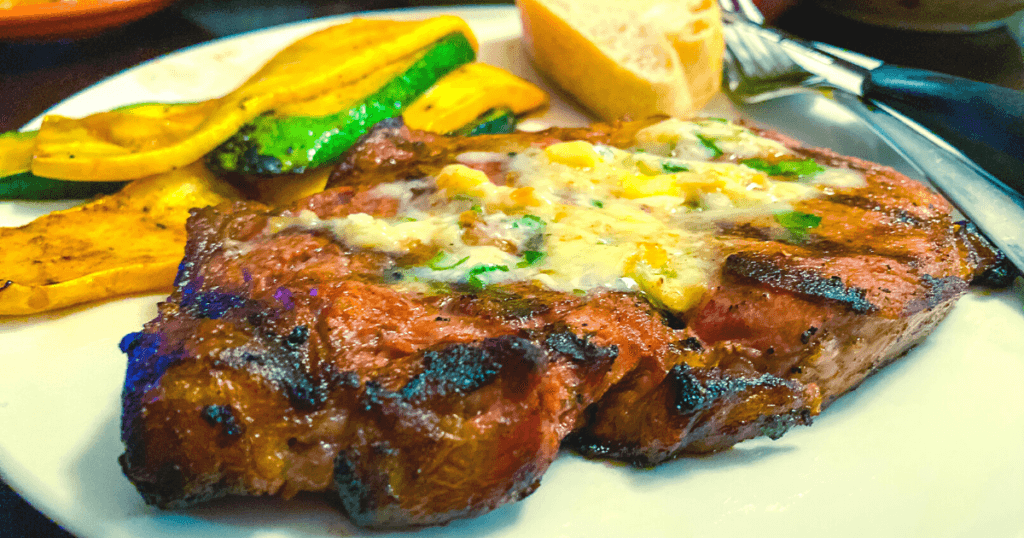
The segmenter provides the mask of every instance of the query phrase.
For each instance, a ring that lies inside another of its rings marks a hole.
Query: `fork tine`
[[[727,48],[725,87],[729,92],[747,102],[756,102],[799,91],[815,80],[814,76],[792,61],[786,52],[775,43],[766,40],[756,33],[754,26],[759,26],[765,20],[752,0],[718,0],[724,16],[723,31]]]
[[[734,14],[747,20],[755,24],[763,25],[765,21],[764,17],[757,6],[750,0],[718,0],[720,7],[723,12]]]
[[[735,3],[739,6],[739,10],[747,20],[758,25],[763,25],[765,21],[765,18],[759,9],[752,0],[735,0]]]

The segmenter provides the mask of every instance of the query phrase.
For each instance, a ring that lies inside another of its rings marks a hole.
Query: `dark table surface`
[[[159,13],[91,37],[44,42],[6,42],[0,36],[0,132],[16,129],[67,97],[133,65],[181,48],[237,33],[305,19],[373,9],[418,7],[429,3],[421,0],[353,0],[343,1],[319,0],[182,0]],[[1018,89],[1024,89],[1024,65],[1018,33],[1007,26],[970,34],[950,34],[907,32],[859,24],[806,6],[797,6],[781,16],[776,25],[804,37],[827,42],[901,65],[925,68]],[[69,537],[68,533],[37,512],[0,480],[0,537]]]

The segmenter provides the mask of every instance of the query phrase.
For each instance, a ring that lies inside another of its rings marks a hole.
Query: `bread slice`
[[[610,121],[623,118],[641,118],[660,113],[676,116],[687,116],[705,104],[719,90],[724,44],[718,7],[712,0],[638,0],[627,2],[616,0],[599,0],[584,2],[569,0],[516,0],[522,20],[526,45],[538,69],[600,118]]]

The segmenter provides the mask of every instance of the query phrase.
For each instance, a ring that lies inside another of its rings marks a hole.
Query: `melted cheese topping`
[[[478,287],[514,281],[531,281],[557,291],[584,293],[595,288],[643,292],[657,305],[679,313],[697,304],[719,263],[712,222],[789,210],[789,203],[819,195],[830,188],[863,185],[864,179],[859,173],[810,164],[810,173],[781,174],[767,163],[796,162],[797,157],[780,143],[759,137],[741,126],[714,120],[687,122],[671,119],[639,131],[635,147],[626,150],[579,141],[565,142],[512,155],[477,152],[462,154],[435,177],[376,186],[370,194],[399,200],[398,215],[384,219],[361,213],[323,221],[310,211],[272,219],[271,232],[296,227],[328,231],[348,246],[401,255],[413,250],[434,254],[427,262],[403,268],[401,285],[414,287],[433,282],[458,283]],[[498,185],[473,165],[503,162],[505,185]]]

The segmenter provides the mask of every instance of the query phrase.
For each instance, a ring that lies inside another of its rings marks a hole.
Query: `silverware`
[[[729,21],[722,26],[727,46],[723,88],[731,95],[747,103],[756,103],[795,93],[824,83],[824,79],[795,64],[782,49],[772,42],[768,42],[745,26]],[[753,10],[743,16],[759,21],[763,19],[752,4],[740,1],[737,7],[732,0],[719,0],[725,14],[735,13],[737,9],[747,8]]]
[[[933,186],[950,200],[1019,269],[1024,269],[1024,196],[1005,185],[945,141],[915,121],[884,103],[871,99],[864,100],[851,90],[857,87],[851,80],[829,76],[829,69],[845,72],[856,58],[844,59],[823,46],[817,50],[801,42],[782,39],[758,25],[763,19],[750,0],[719,0],[723,10],[727,51],[725,90],[742,101],[756,102],[816,86],[834,86],[833,99],[859,117],[883,140],[915,167]],[[824,67],[810,65],[812,61],[826,61],[821,58],[828,59]],[[796,56],[804,60],[798,65]]]
[[[853,53],[841,55],[834,54],[835,48],[795,37],[776,29],[761,26],[762,19],[744,16],[750,9],[727,11],[724,16],[734,32],[742,28],[744,33],[759,35],[765,44],[774,43],[807,71],[821,78],[830,86],[842,89],[871,101],[883,103],[942,138],[1010,187],[1024,194],[1024,93],[1011,89],[926,70],[893,66],[876,59]],[[731,0],[720,0],[721,4],[733,4]],[[748,0],[736,0],[741,4],[750,4]]]

